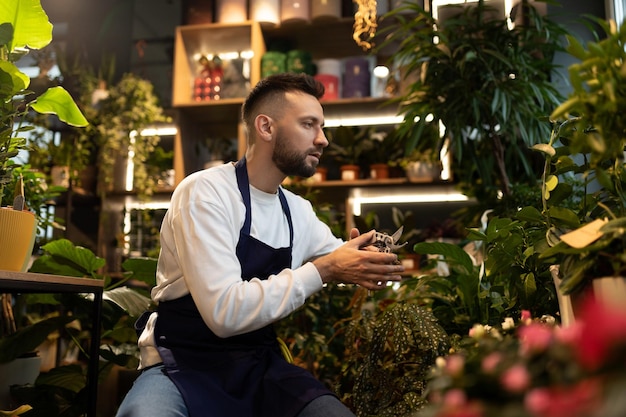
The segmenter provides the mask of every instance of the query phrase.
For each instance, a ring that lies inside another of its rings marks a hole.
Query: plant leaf
[[[6,22],[11,23],[14,29],[13,39],[9,44],[9,52],[13,52],[18,48],[22,48],[41,49],[50,43],[52,39],[52,25],[49,21],[48,17],[42,7],[39,0],[12,0],[0,2],[0,22]]]
[[[62,328],[68,323],[76,319],[75,317],[67,316],[56,316],[38,322],[26,327],[19,329],[17,332],[0,339],[0,363],[9,362],[27,353],[34,351],[40,344],[44,342],[50,333]]]
[[[126,311],[133,317],[137,317],[147,310],[151,302],[150,298],[143,296],[136,291],[128,287],[119,287],[104,292],[103,299],[111,301]]]
[[[86,127],[89,123],[82,113],[68,92],[62,87],[59,86],[50,88],[31,103],[31,107],[36,111],[43,114],[56,114],[60,120],[72,126],[81,127]]]
[[[37,259],[33,264],[30,270],[31,272],[52,273],[58,273],[62,270],[66,275],[78,277],[89,276],[95,277],[98,269],[102,268],[106,262],[103,258],[98,257],[89,249],[74,245],[73,243],[66,239],[60,239],[48,243],[41,248],[48,254]]]
[[[415,245],[414,248],[415,253],[424,254],[436,254],[443,255],[446,262],[453,261],[463,269],[465,274],[470,274],[473,269],[473,263],[471,257],[463,249],[456,245],[442,242],[420,242]]]

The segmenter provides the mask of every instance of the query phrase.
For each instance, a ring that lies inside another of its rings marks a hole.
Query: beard
[[[272,160],[279,169],[287,176],[297,176],[305,178],[309,178],[315,174],[317,166],[317,163],[313,164],[307,164],[307,158],[310,152],[300,153],[290,149],[289,148],[289,140],[280,133],[278,133],[276,137],[276,141],[272,156]]]

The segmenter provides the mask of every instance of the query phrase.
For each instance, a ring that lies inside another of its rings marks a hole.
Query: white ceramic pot
[[[41,359],[38,355],[33,357],[19,358],[8,363],[0,364],[0,409],[7,410],[14,408],[10,400],[10,385],[20,385],[33,384],[40,373]]]
[[[437,179],[440,177],[441,169],[440,164],[433,162],[429,162],[415,161],[408,164],[405,170],[407,176],[411,181],[418,182],[429,182]]]

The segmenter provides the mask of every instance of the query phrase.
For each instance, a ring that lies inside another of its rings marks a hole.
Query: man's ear
[[[257,132],[259,138],[266,141],[272,141],[272,134],[274,131],[274,123],[271,117],[264,114],[259,114],[255,119],[255,129]]]

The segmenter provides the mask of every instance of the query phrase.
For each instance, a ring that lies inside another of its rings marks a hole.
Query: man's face
[[[286,102],[282,117],[276,121],[276,131],[272,158],[277,167],[286,175],[293,175],[307,178],[314,174],[318,165],[323,149],[328,146],[328,142],[323,132],[323,113],[321,105],[315,97],[301,93],[289,92],[285,98]]]

